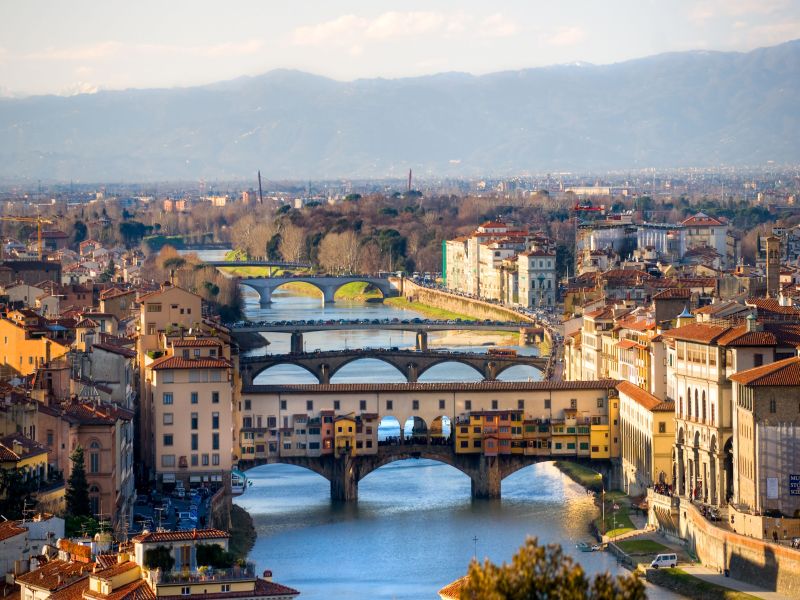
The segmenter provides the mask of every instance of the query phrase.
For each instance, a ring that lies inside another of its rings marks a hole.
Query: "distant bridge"
[[[216,267],[262,267],[287,268],[311,268],[312,265],[309,263],[274,261],[243,260],[245,261],[204,261],[204,264]]]
[[[329,384],[331,377],[346,365],[356,360],[367,358],[377,359],[389,364],[405,375],[408,382],[413,383],[417,381],[419,376],[434,366],[448,362],[456,362],[470,366],[480,373],[485,380],[495,380],[499,374],[513,366],[520,365],[531,366],[541,371],[547,369],[549,357],[518,356],[514,357],[497,356],[486,354],[458,352],[367,349],[355,349],[351,350],[277,355],[266,355],[251,357],[240,356],[240,370],[243,386],[250,386],[260,373],[278,364],[291,364],[299,366],[315,376],[320,384]]]
[[[388,278],[383,278],[367,276],[310,276],[246,278],[240,280],[240,284],[245,285],[255,290],[260,295],[260,305],[265,306],[271,305],[271,295],[276,288],[289,283],[307,283],[317,288],[322,292],[325,304],[334,302],[335,292],[345,284],[361,282],[369,284],[380,290],[384,297],[397,295],[398,291],[390,282]],[[222,263],[222,266],[235,266],[239,263]],[[292,263],[275,263],[275,265],[283,265],[292,266]],[[240,263],[245,266],[252,266],[251,263]]]
[[[289,321],[281,323],[271,322],[246,322],[240,325],[235,324],[228,326],[233,333],[248,332],[303,333],[322,331],[361,330],[424,331],[422,332],[463,330],[495,331],[518,332],[522,330],[542,333],[543,329],[529,324],[517,322],[502,322],[468,321],[449,322],[429,320],[385,321],[376,322],[367,320],[357,321],[345,321],[315,322],[303,322]]]

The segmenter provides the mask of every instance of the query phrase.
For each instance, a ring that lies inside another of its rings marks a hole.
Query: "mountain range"
[[[454,73],[399,79],[365,79],[343,82],[295,71],[281,70],[198,87],[109,91],[67,97],[51,96],[0,99],[0,177],[13,180],[135,181],[252,178],[258,168],[268,179],[320,179],[342,177],[403,177],[411,167],[417,176],[511,175],[535,172],[748,165],[800,162],[800,40],[744,53],[699,51],[663,54],[609,65],[576,64],[500,72],[478,76]]]

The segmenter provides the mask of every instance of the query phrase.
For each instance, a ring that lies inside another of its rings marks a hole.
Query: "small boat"
[[[579,551],[584,552],[591,552],[595,549],[592,546],[585,542],[580,542],[576,544],[576,547]]]

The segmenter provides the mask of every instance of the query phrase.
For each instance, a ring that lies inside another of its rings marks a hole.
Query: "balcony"
[[[195,571],[177,571],[163,572],[157,569],[149,572],[151,581],[156,584],[172,584],[214,582],[227,582],[247,580],[252,580],[256,578],[255,564],[249,562],[242,566],[236,566],[229,568],[200,567]]]

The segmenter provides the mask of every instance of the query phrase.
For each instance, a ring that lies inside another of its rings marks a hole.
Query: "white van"
[[[677,554],[659,554],[651,563],[651,568],[657,569],[661,567],[669,568],[673,568],[677,566]]]

